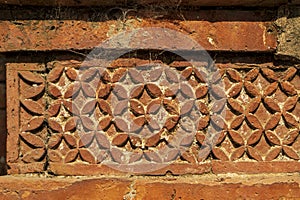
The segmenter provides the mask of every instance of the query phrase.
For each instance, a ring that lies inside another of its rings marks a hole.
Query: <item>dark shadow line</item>
[[[94,22],[102,22],[110,20],[121,20],[133,18],[137,19],[176,20],[185,21],[183,20],[192,21],[207,21],[211,22],[228,21],[271,21],[275,19],[277,14],[277,8],[263,7],[246,8],[240,7],[182,7],[178,8],[166,7],[148,7],[144,6],[122,7],[61,7],[17,6],[0,6],[0,20],[16,21],[19,20],[78,20]]]

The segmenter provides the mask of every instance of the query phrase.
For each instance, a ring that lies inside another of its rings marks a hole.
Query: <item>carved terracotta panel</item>
[[[11,168],[10,173],[35,172],[48,171],[57,174],[80,175],[123,173],[165,174],[168,170],[175,174],[192,173],[196,174],[210,171],[214,162],[228,164],[229,171],[236,172],[243,171],[243,165],[256,165],[261,168],[281,162],[286,163],[286,171],[290,171],[290,165],[295,172],[300,169],[298,162],[300,153],[299,125],[300,109],[299,97],[300,83],[299,69],[293,67],[278,69],[266,67],[249,66],[237,68],[222,68],[215,71],[207,71],[204,63],[197,67],[179,61],[168,64],[157,62],[158,68],[153,68],[118,63],[108,68],[96,66],[83,66],[77,61],[50,62],[46,66],[35,64],[9,64],[7,73],[8,123],[8,163]],[[272,172],[271,168],[265,170]]]
[[[47,142],[48,134],[46,120],[46,103],[47,105],[46,94],[45,66],[41,64],[16,63],[12,64],[7,64],[7,125],[8,130],[7,143],[7,154],[8,170],[12,173],[37,172],[44,171],[46,165],[47,153]]]

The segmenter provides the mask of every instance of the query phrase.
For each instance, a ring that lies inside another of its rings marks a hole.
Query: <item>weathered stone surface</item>
[[[279,43],[277,50],[277,55],[282,58],[286,60],[290,58],[294,59],[299,61],[300,59],[300,27],[300,7],[295,6],[291,7],[284,7],[284,6],[279,9],[279,14],[278,18],[275,23],[278,27],[280,31],[279,30],[280,33],[278,37]]]

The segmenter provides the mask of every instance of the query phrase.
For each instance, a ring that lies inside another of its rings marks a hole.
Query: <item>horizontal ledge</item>
[[[232,68],[262,67],[267,66],[271,68],[286,68],[291,66],[300,67],[296,62],[279,60],[274,58],[274,52],[239,52],[217,51],[207,51],[207,52],[217,65],[221,68],[231,67]],[[7,63],[38,63],[42,60],[49,60],[49,58],[53,58],[49,61],[54,61],[54,60],[63,62],[71,60],[81,63],[85,60],[91,51],[89,50],[69,50],[61,51],[16,51],[12,52],[0,53],[0,66],[4,66],[6,62]],[[162,60],[169,57],[174,61],[180,61],[178,62],[189,60],[179,56],[176,51],[172,52],[152,50],[137,50],[124,55],[114,61],[120,63],[129,63],[126,65],[137,66],[140,62]],[[195,57],[198,53],[188,51],[182,53],[189,53],[191,57]],[[196,62],[200,59],[195,59]]]
[[[233,173],[248,174],[269,173],[294,173],[299,172],[300,168],[300,163],[297,161],[285,161],[253,162],[239,162],[219,161],[212,161],[212,171],[214,174]]]
[[[215,0],[181,0],[183,1],[173,0],[164,1],[156,0],[143,0],[139,1],[135,0],[113,0],[109,1],[101,0],[79,1],[73,0],[65,0],[47,1],[37,0],[39,1],[33,0],[0,0],[0,4],[13,5],[22,5],[55,6],[97,6],[102,5],[106,6],[123,5],[147,5],[151,4],[154,5],[177,6],[183,5],[184,6],[243,6],[278,6],[289,3],[292,4],[299,3],[298,0],[294,0],[290,1],[286,0],[247,0],[243,1],[237,0],[227,0],[223,1]]]
[[[74,50],[90,50],[106,42],[104,46],[115,47],[124,47],[146,49],[162,49],[166,48],[179,49],[192,49],[201,46],[206,50],[213,51],[268,52],[272,52],[276,49],[277,43],[277,34],[271,22],[235,21],[223,21],[219,22],[199,21],[160,20],[145,18],[133,18],[125,21],[117,20],[110,20],[97,22],[93,22],[70,20],[29,20],[7,21],[0,21],[0,52],[23,51]]]
[[[158,177],[118,178],[99,178],[71,177],[67,178],[63,177],[53,177],[49,178],[41,177],[22,177],[6,176],[0,177],[0,199],[16,199],[21,196],[27,199],[63,199],[67,198],[84,199],[128,199],[125,197],[134,197],[134,199],[169,199],[173,198],[190,199],[197,197],[205,199],[254,199],[258,198],[267,199],[296,198],[300,196],[299,185],[300,181],[296,173],[294,176],[282,175],[278,176],[270,175],[240,176],[231,174],[230,176],[217,176],[209,175],[201,177]]]
[[[124,20],[135,18],[142,19],[146,18],[151,19],[167,20],[190,21],[207,21],[211,22],[230,21],[257,21],[261,22],[274,20],[277,16],[277,9],[271,8],[256,9],[244,8],[235,9],[231,8],[214,8],[204,9],[201,7],[192,7],[192,11],[190,7],[182,7],[180,10],[176,9],[160,9],[142,8],[134,9],[136,8],[116,7],[60,7],[58,13],[58,8],[54,7],[36,7],[28,6],[24,7],[20,6],[0,6],[0,20],[14,21],[19,20],[74,20],[91,21],[95,22],[99,21],[118,20]]]
[[[242,174],[279,173],[295,173],[299,172],[300,168],[300,163],[297,161],[266,161],[262,162],[246,161],[235,162],[229,161],[216,161],[215,160],[196,164],[186,163],[173,163],[157,169],[155,171],[143,172],[127,172],[119,171],[116,167],[114,168],[104,165],[80,163],[67,164],[50,162],[48,170],[52,174],[59,176],[88,176],[111,175],[126,175],[130,174],[135,175],[164,175],[168,173],[175,175],[185,175],[192,174],[196,175],[203,174],[211,172],[214,174],[222,174],[231,173]],[[41,172],[42,167],[43,163],[39,165],[28,163],[30,164],[8,163],[9,169],[7,174],[15,174],[22,173],[20,174]],[[142,169],[138,167],[150,167],[145,165],[140,166],[136,165],[137,169]]]

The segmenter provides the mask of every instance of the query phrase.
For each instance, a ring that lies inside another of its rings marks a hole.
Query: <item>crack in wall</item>
[[[132,184],[131,182],[129,189],[130,187],[130,191],[123,196],[123,200],[131,200],[135,199],[136,195],[137,195],[136,186],[136,181],[134,181],[136,180],[132,181]]]

